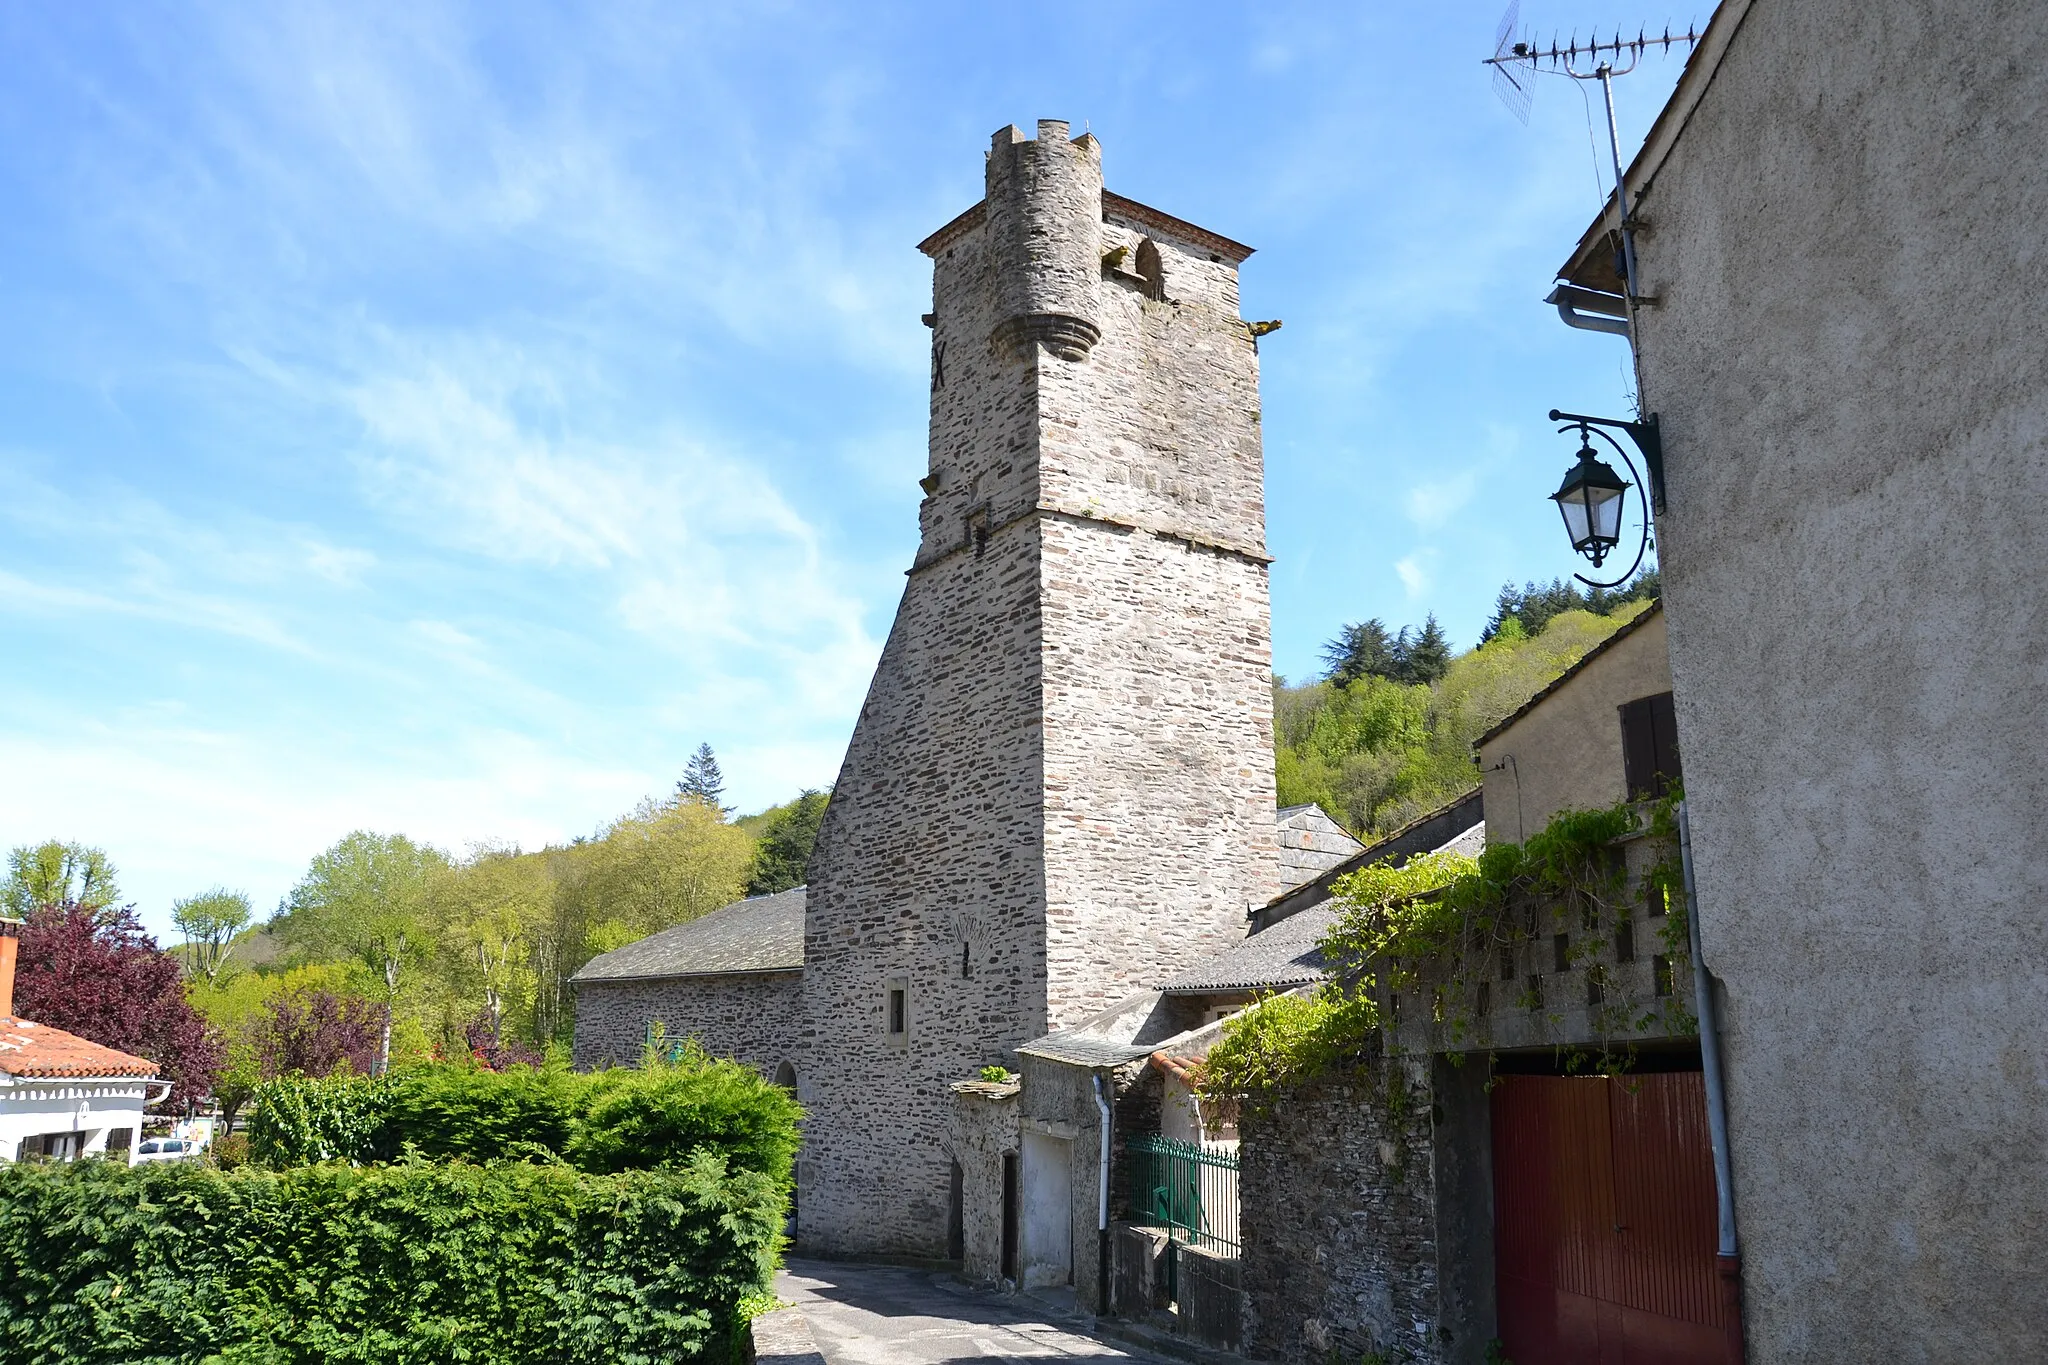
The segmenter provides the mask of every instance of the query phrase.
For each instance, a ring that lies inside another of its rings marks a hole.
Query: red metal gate
[[[1741,1365],[1718,1282],[1716,1202],[1702,1076],[1682,1071],[1625,1078],[1500,1076],[1492,1093],[1498,1318],[1505,1354],[1517,1365]]]

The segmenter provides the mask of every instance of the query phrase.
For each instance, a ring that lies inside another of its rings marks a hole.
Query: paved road
[[[1158,1357],[1110,1345],[1086,1335],[1081,1324],[1064,1318],[1055,1307],[1029,1298],[976,1291],[931,1272],[897,1268],[792,1260],[776,1282],[778,1296],[798,1306],[827,1365],[963,1365],[968,1362],[1075,1360],[1156,1365]]]

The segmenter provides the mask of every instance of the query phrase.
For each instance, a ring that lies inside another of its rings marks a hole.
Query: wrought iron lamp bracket
[[[1640,566],[1649,549],[1654,512],[1661,512],[1665,505],[1661,440],[1658,416],[1652,412],[1639,422],[1595,417],[1552,409],[1549,414],[1550,420],[1561,423],[1559,432],[1577,429],[1583,441],[1589,444],[1591,434],[1598,434],[1621,458],[1638,480],[1638,495],[1645,503],[1641,538],[1635,559],[1629,570],[1611,582],[1598,581],[1581,574],[1573,575],[1580,581],[1596,588],[1616,588],[1626,583]],[[1626,433],[1642,456],[1647,473],[1647,496],[1644,491],[1642,477],[1628,453],[1608,432],[1609,427]]]
[[[1628,435],[1642,456],[1648,477],[1651,506],[1659,514],[1665,509],[1665,490],[1659,416],[1654,412],[1640,421],[1602,418],[1552,409],[1549,413],[1550,420],[1588,428],[1593,427],[1617,429]]]

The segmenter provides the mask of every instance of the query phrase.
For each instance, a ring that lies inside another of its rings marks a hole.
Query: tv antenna
[[[1631,207],[1626,200],[1612,82],[1614,77],[1631,73],[1651,47],[1667,53],[1674,44],[1683,44],[1689,52],[1701,38],[1691,24],[1683,34],[1673,34],[1668,26],[1655,37],[1642,28],[1634,38],[1624,37],[1618,26],[1605,41],[1598,38],[1597,27],[1583,43],[1575,34],[1562,44],[1554,37],[1546,47],[1519,36],[1519,0],[1511,0],[1497,30],[1495,53],[1483,62],[1491,68],[1494,91],[1517,118],[1527,124],[1534,94],[1534,76],[1542,73],[1601,83],[1609,126],[1612,169],[1622,242],[1622,272],[1627,300],[1635,301],[1639,296]]]

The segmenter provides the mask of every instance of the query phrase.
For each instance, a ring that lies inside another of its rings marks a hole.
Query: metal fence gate
[[[1153,1135],[1135,1135],[1127,1138],[1125,1147],[1129,1185],[1129,1199],[1132,1221],[1166,1229],[1171,1240],[1167,1252],[1169,1294],[1177,1294],[1177,1247],[1184,1244],[1230,1258],[1239,1255],[1239,1159],[1235,1153]]]

